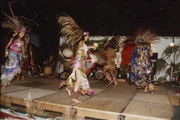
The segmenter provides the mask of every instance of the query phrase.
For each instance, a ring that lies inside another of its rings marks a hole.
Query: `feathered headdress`
[[[95,52],[94,55],[98,58],[97,63],[101,65],[105,64],[106,61],[102,53],[98,52]]]
[[[9,15],[3,12],[3,13],[6,17],[4,21],[2,22],[1,26],[5,28],[9,28],[11,31],[16,32],[21,32],[25,30],[27,29],[25,28],[30,28],[30,25],[35,24],[37,25],[37,23],[36,23],[30,19],[27,18],[22,16],[15,16],[11,7],[11,3],[13,2],[7,4],[9,4],[9,7],[11,15]]]
[[[83,31],[71,17],[65,14],[62,15],[58,17],[58,22],[60,26],[61,30],[60,28],[60,34],[62,34],[62,35],[65,39],[67,42],[68,40],[71,46],[72,46],[77,42],[81,40],[83,36]]]
[[[7,14],[3,12],[3,13],[6,17],[6,20],[3,21],[1,25],[2,25],[2,27],[8,28],[12,31],[16,32],[20,32],[24,30],[25,30],[25,26],[23,25],[22,21],[19,20],[17,16],[15,16],[11,7],[10,3],[9,2],[9,7],[11,15],[7,15]]]
[[[135,43],[140,44],[147,44],[145,43],[149,44],[153,44],[159,42],[156,40],[158,40],[156,36],[157,35],[153,33],[150,29],[146,30],[142,29],[140,29],[136,32],[135,37]]]

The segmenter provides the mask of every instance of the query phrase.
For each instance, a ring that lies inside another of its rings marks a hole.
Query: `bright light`
[[[174,42],[171,42],[170,45],[172,47],[175,45]]]

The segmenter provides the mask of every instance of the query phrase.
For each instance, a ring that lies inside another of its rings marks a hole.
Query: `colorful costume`
[[[153,71],[151,61],[150,59],[149,48],[148,46],[138,46],[136,47],[135,47],[132,53],[131,64],[131,70],[130,77],[131,83],[135,83],[138,89],[139,88],[144,88],[147,84],[152,82],[152,69]]]
[[[17,74],[21,72],[20,66],[21,60],[21,52],[23,44],[19,41],[14,41],[14,43],[10,46],[10,50],[7,60],[6,60],[4,72],[3,72],[1,77],[2,83],[2,84],[6,84],[12,81],[13,79]]]
[[[59,26],[61,27],[60,32],[63,37],[66,40],[64,41],[68,41],[68,46],[73,49],[73,51],[75,54],[75,58],[73,62],[73,70],[71,74],[68,78],[67,81],[63,81],[61,82],[59,87],[61,88],[63,85],[67,85],[66,90],[68,93],[71,99],[72,100],[78,103],[79,102],[81,102],[78,99],[79,94],[84,94],[93,95],[93,92],[89,85],[85,71],[85,64],[87,60],[88,55],[87,54],[88,48],[85,43],[86,40],[87,42],[89,35],[89,33],[87,32],[83,32],[83,31],[71,17],[65,14],[64,14],[60,16],[59,15],[58,20]]]
[[[24,43],[21,39],[23,38],[25,33],[28,30],[26,29],[31,27],[30,26],[33,21],[22,16],[15,16],[11,7],[11,4],[14,2],[10,2],[12,3],[9,3],[9,7],[10,11],[11,14],[9,15],[3,12],[6,18],[2,23],[2,27],[10,29],[10,30],[13,34],[12,37],[7,45],[5,49],[8,56],[8,57],[5,64],[5,68],[2,74],[1,78],[3,87],[6,87],[8,83],[9,85],[10,83],[17,74],[18,72],[19,74],[21,70],[20,66],[21,62],[21,57],[22,53],[24,53]]]
[[[74,83],[78,80],[77,79],[81,80],[81,85],[78,91],[78,93],[83,94],[93,95],[93,92],[91,88],[90,87],[89,82],[87,78],[85,70],[85,66],[87,58],[87,53],[88,47],[84,44],[82,48],[81,48],[77,51],[75,59],[72,66],[73,66],[73,70],[71,74],[66,81],[62,81],[60,85],[60,89],[63,85],[65,85],[69,86],[73,88],[74,87]]]
[[[150,45],[156,43],[158,39],[157,39],[155,34],[154,34],[149,30],[145,30],[139,29],[139,30],[136,35],[135,39],[135,43],[138,45],[133,49],[131,60],[131,66],[130,79],[131,83],[135,83],[135,84],[139,90],[139,88],[144,88],[144,92],[150,91],[148,92],[152,93],[156,90],[155,89],[153,82],[153,66],[150,59]]]

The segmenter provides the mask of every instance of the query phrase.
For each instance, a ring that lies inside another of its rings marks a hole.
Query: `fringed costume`
[[[116,76],[117,72],[115,62],[116,56],[117,38],[114,37],[111,41],[109,41],[105,44],[105,48],[104,53],[106,60],[105,64],[103,68],[103,73],[108,81],[109,81],[109,85],[110,84],[114,83],[114,86],[117,86],[118,84],[117,77],[116,79],[117,74]]]
[[[131,81],[132,82],[136,84],[137,88],[143,88],[150,82],[152,82],[152,69],[153,71],[152,67],[149,53],[149,50],[148,46],[139,46],[139,45],[135,47],[132,53],[131,66],[131,73],[130,77]]]
[[[148,30],[147,31],[143,31],[139,32],[138,33],[135,39],[135,41],[137,45],[133,50],[131,60],[131,70],[130,77],[131,83],[135,83],[135,84],[137,87],[137,89],[143,88],[146,93],[149,89],[149,92],[154,92],[155,89],[151,89],[153,85],[153,69],[152,64],[150,58],[150,44],[155,42],[157,40],[155,35],[153,34]]]
[[[75,59],[74,59],[72,67],[73,67],[73,70],[71,74],[66,81],[62,81],[59,86],[60,88],[64,85],[66,85],[66,90],[68,93],[71,99],[72,100],[76,102],[80,102],[78,99],[79,94],[86,94],[92,96],[93,94],[93,92],[91,88],[90,87],[89,82],[86,75],[85,70],[85,65],[88,57],[87,52],[89,48],[85,43],[85,37],[89,36],[89,33],[85,32],[83,33],[82,29],[78,26],[74,20],[69,16],[64,14],[58,17],[58,23],[59,23],[61,28],[60,32],[63,37],[69,42],[69,46],[74,50]]]
[[[68,78],[66,82],[66,85],[68,85],[72,87],[74,87],[74,83],[75,83],[77,79],[79,79],[81,83],[81,86],[79,88],[78,93],[83,94],[85,94],[92,95],[93,93],[92,89],[90,87],[89,82],[87,78],[85,70],[85,66],[87,58],[87,49],[88,49],[86,45],[84,44],[82,48],[79,48],[76,54],[76,56],[72,66],[73,68],[73,70],[71,74]]]

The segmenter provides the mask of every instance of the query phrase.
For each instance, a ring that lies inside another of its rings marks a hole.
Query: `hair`
[[[85,37],[89,35],[90,34],[85,34],[87,35],[83,35],[80,40],[75,43],[73,47],[73,54],[75,55],[78,49],[79,45],[80,42],[83,41],[87,43],[89,41],[85,41]]]
[[[104,44],[106,44],[105,49],[108,49],[109,47],[115,49],[116,47],[110,40],[108,43],[108,41]]]
[[[139,42],[135,44],[138,44],[136,45],[148,46],[150,45],[150,43],[144,42]]]
[[[17,35],[10,37],[12,38],[13,38],[12,44],[16,39],[20,38],[19,37],[19,34],[21,33],[18,33]]]
[[[29,38],[30,40],[30,38],[29,34],[26,33],[23,38],[23,40],[25,40]]]
[[[79,46],[80,41],[83,41],[81,40],[80,40],[74,44],[73,49],[73,55],[75,55]]]
[[[21,33],[19,33],[12,38],[14,39],[18,39],[19,38],[19,34]]]
[[[13,36],[12,35],[13,41],[13,42],[17,39],[21,38],[19,36],[19,34],[22,32],[18,32],[17,35]],[[26,36],[24,35],[22,39],[24,40]]]
[[[82,40],[84,41],[86,36],[90,35],[88,34],[82,36]]]

